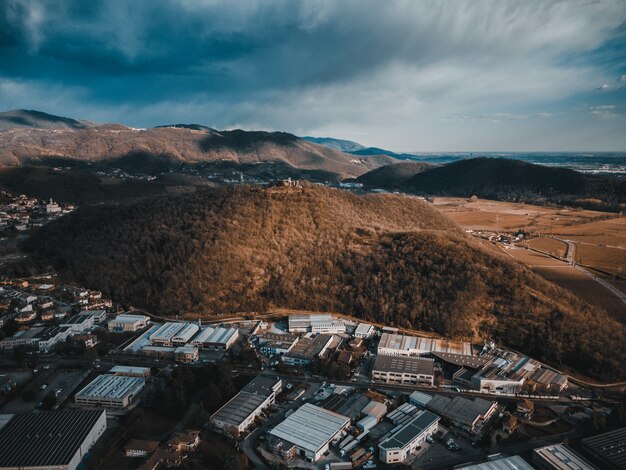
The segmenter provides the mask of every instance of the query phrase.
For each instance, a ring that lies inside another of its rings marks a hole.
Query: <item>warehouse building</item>
[[[197,324],[193,323],[184,323],[183,325],[176,333],[171,339],[172,346],[183,346],[190,341],[193,336],[201,329]]]
[[[616,470],[626,468],[626,427],[584,439],[582,441],[582,449],[591,457],[599,462],[602,468],[612,469]]]
[[[388,464],[406,462],[411,454],[426,441],[426,438],[437,432],[439,422],[440,418],[434,414],[428,411],[420,411],[407,422],[391,431],[392,432],[379,443],[379,457],[381,461]]]
[[[324,334],[343,333],[346,331],[346,326],[343,320],[334,318],[329,314],[299,314],[289,316],[288,321],[288,329],[290,333],[303,333],[308,332]]]
[[[496,357],[471,377],[472,386],[476,389],[485,392],[500,394],[514,394],[521,390],[522,386],[540,369],[541,365],[539,362],[526,356],[522,356],[508,351],[505,355]]]
[[[328,350],[337,348],[341,342],[341,338],[334,335],[318,335],[314,338],[306,337],[309,335],[303,337],[294,345],[290,351],[281,357],[281,361],[289,365],[309,365],[315,360],[323,356]]]
[[[198,347],[208,350],[219,350],[224,351],[230,348],[235,342],[239,336],[239,332],[237,328],[233,328],[219,327],[215,328],[211,327],[207,327],[200,332],[191,342]]]
[[[19,414],[13,416],[7,424],[0,429],[0,469],[5,470],[25,469],[32,470],[40,469],[69,470],[74,470],[78,468],[83,458],[106,430],[106,414],[105,410],[82,411],[74,410],[72,411],[62,411]]]
[[[0,350],[11,350],[20,347],[36,349],[46,352],[50,351],[54,346],[63,342],[69,337],[72,332],[71,328],[67,327],[34,327],[27,330],[18,331],[12,337],[3,339],[0,343]]]
[[[355,338],[368,338],[372,336],[375,332],[375,328],[373,325],[365,323],[359,323],[356,328],[354,334]]]
[[[427,403],[426,408],[431,411],[449,420],[456,425],[463,428],[471,433],[478,432],[482,426],[497,410],[497,403],[479,398],[474,398],[470,399],[459,396],[451,398],[441,395],[434,395],[431,400]]]
[[[71,328],[65,327],[45,327],[38,336],[37,341],[37,345],[39,350],[43,352],[48,352],[56,345],[66,341],[72,332]]]
[[[258,337],[259,350],[264,354],[268,356],[277,355],[283,355],[291,350],[298,340],[298,336],[289,334],[284,334],[266,333]]]
[[[236,395],[211,416],[211,424],[222,432],[236,436],[244,432],[253,424],[256,417],[266,408],[274,403],[276,395],[280,392],[282,385],[281,379],[262,376],[257,376]]]
[[[597,470],[597,467],[594,466],[568,447],[563,444],[556,444],[538,448],[533,450],[532,462],[539,470]]]
[[[372,379],[379,382],[399,384],[417,385],[434,386],[434,360],[429,358],[405,357],[378,355],[374,363],[372,370]]]
[[[146,381],[142,378],[117,375],[105,374],[99,376],[75,395],[75,403],[82,406],[101,407],[115,409],[122,409],[126,408],[135,402],[138,396],[143,389]]]
[[[188,324],[177,322],[167,322],[159,327],[156,331],[151,334],[149,338],[151,343],[156,346],[161,346],[170,347],[174,346],[174,337]]]
[[[151,376],[151,371],[149,367],[128,366],[122,365],[116,365],[110,369],[109,373],[115,375],[121,376],[136,377],[145,378]]]
[[[409,397],[409,403],[422,409],[426,408],[427,405],[431,400],[433,396],[419,391],[414,391]]]
[[[87,313],[82,313],[73,316],[66,320],[63,320],[60,325],[62,327],[67,327],[71,328],[73,334],[77,334],[84,333],[90,330],[94,325],[94,317]]]
[[[281,454],[296,454],[310,462],[316,462],[328,450],[330,442],[340,437],[350,423],[349,418],[311,404],[307,402],[270,431],[270,435],[281,441]]]
[[[144,328],[150,323],[150,318],[144,315],[128,314],[117,315],[113,320],[108,322],[108,329],[113,332],[135,332]]]
[[[466,342],[445,340],[422,337],[406,336],[406,335],[391,333],[383,333],[380,339],[377,351],[379,355],[402,356],[417,356],[439,352],[458,354],[470,356],[475,354],[471,344]]]

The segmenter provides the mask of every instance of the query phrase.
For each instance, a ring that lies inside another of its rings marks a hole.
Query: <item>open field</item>
[[[616,248],[604,246],[593,245],[585,243],[577,243],[575,253],[576,261],[580,264],[595,267],[626,278],[626,248]]]
[[[623,302],[614,295],[606,288],[571,266],[565,265],[561,267],[534,267],[533,270],[547,279],[571,291],[584,300],[593,305],[597,305],[603,308],[612,316],[621,322],[626,323],[626,307]]]
[[[540,253],[522,248],[511,248],[505,250],[510,256],[524,263],[532,268],[539,267],[545,267],[566,268],[570,267],[568,264],[553,258],[549,256],[543,255]]]
[[[537,250],[562,258],[566,257],[567,249],[567,243],[552,238],[544,237],[532,239],[524,243],[524,245]]]
[[[530,239],[520,244],[562,259],[567,253],[567,240],[573,244],[574,260],[578,263],[598,271],[594,273],[624,292],[626,288],[626,217],[612,213],[566,208],[536,206],[526,204],[478,199],[472,201],[461,198],[436,198],[432,206],[445,214],[466,230],[497,233],[522,231],[530,235]],[[621,321],[626,321],[626,306],[608,289],[568,264],[546,255],[525,249],[504,249],[502,245],[481,240],[483,245],[492,251],[496,249],[522,262],[547,279],[570,290],[588,302],[602,307]],[[531,238],[535,235],[549,235],[544,237]],[[615,274],[619,278],[611,279]]]
[[[461,198],[436,198],[432,206],[444,213],[462,227],[466,229],[489,231],[515,231],[520,229],[530,233],[544,233],[559,234],[563,232],[569,232],[571,226],[582,224],[595,226],[596,222],[615,217],[617,214],[578,209],[547,207],[511,202],[495,201],[480,199],[473,201]],[[622,219],[626,225],[626,218]]]

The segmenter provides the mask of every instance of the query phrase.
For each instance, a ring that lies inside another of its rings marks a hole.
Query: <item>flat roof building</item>
[[[597,467],[594,466],[568,447],[561,443],[561,444],[550,445],[533,450],[532,463],[538,468],[542,470],[597,470]]]
[[[434,386],[434,360],[429,358],[411,357],[400,357],[394,356],[378,355],[372,368],[372,380],[381,382],[402,384]]]
[[[99,376],[75,395],[75,402],[77,405],[120,409],[125,408],[134,403],[137,397],[143,389],[146,381],[142,378],[117,375],[105,374]]]
[[[372,336],[374,334],[375,330],[374,326],[370,324],[366,323],[359,323],[354,333],[354,336],[358,338],[368,338]]]
[[[379,355],[404,356],[418,356],[438,352],[444,352],[471,356],[475,354],[470,343],[459,341],[454,341],[421,337],[410,336],[392,333],[382,333],[379,343],[377,351]]]
[[[271,430],[269,434],[295,446],[297,455],[310,462],[315,462],[328,450],[330,442],[340,435],[350,424],[349,418],[311,404],[306,403]]]
[[[382,462],[389,464],[403,462],[407,460],[411,453],[424,443],[426,439],[437,431],[440,418],[434,414],[428,411],[420,411],[404,424],[395,428],[391,433],[380,442],[378,446],[379,450],[379,457]]]
[[[91,329],[94,325],[94,317],[87,313],[81,313],[73,316],[68,319],[62,321],[60,325],[62,327],[69,327],[72,329],[72,333],[83,333]]]
[[[497,403],[480,398],[474,398],[470,399],[460,396],[456,396],[452,399],[442,395],[434,395],[431,400],[427,403],[426,408],[435,413],[450,420],[455,424],[462,427],[470,432],[476,432],[482,425],[487,420],[492,416],[497,409]]]
[[[113,332],[134,332],[144,328],[150,323],[150,318],[144,315],[128,314],[122,314],[117,316],[108,323],[108,329]]]
[[[109,373],[115,375],[121,376],[138,377],[148,377],[151,375],[151,371],[149,367],[128,366],[124,365],[116,365],[110,369]]]
[[[106,412],[102,410],[82,411],[74,410],[72,411],[62,411],[16,414],[0,431],[0,469],[6,470],[23,469],[39,469],[74,470],[79,466],[84,457],[106,429]]]
[[[615,469],[622,469],[626,468],[626,427],[595,436],[582,439],[582,449],[601,464],[604,468]]]
[[[226,433],[236,436],[245,431],[254,423],[254,419],[266,408],[274,403],[276,395],[281,389],[282,383],[281,379],[262,376],[257,376],[236,395],[211,416],[211,421],[212,425]]]

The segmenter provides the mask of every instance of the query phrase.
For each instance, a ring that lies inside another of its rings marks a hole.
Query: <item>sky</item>
[[[288,131],[299,135],[328,136],[398,151],[427,152],[466,151],[626,151],[626,0],[474,0],[470,1],[368,0],[64,0],[1,0],[0,5],[0,110],[23,108],[94,121],[121,123],[140,128],[173,123],[199,123],[219,129],[235,128]]]

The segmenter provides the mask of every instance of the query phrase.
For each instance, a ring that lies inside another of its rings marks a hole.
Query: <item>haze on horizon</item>
[[[0,111],[17,108],[35,109],[64,116],[143,127],[174,123],[198,123],[217,128],[282,130],[300,135],[329,136],[399,151],[626,151],[626,3],[622,0],[523,1],[471,1],[462,2],[402,1],[246,0],[82,1],[6,0],[0,4]]]

